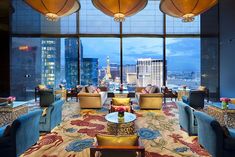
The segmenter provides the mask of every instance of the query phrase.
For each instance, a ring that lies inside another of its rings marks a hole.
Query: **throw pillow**
[[[131,99],[129,98],[112,98],[112,104],[116,106],[126,106],[130,105],[130,103]]]
[[[131,112],[131,106],[119,106],[111,105],[111,112],[117,112],[120,107],[122,107],[125,111],[126,112]]]
[[[47,89],[46,85],[40,84],[38,86],[39,90],[42,90]]]
[[[107,135],[96,135],[96,138],[99,146],[136,146],[138,142],[138,136],[136,135],[117,136]]]
[[[148,86],[144,89],[149,93],[152,87],[153,86]]]
[[[146,94],[149,92],[145,90],[147,89],[143,89],[142,88],[141,93]]]
[[[8,125],[5,129],[3,135],[5,137],[10,136],[11,129],[11,125]]]
[[[207,90],[206,89],[206,87],[204,86],[200,86],[199,85],[198,90],[203,91]]]
[[[152,86],[149,92],[150,93],[159,93],[160,92],[158,87],[156,86]]]
[[[98,88],[97,87],[94,91],[93,89],[93,93],[100,93],[102,91]]]

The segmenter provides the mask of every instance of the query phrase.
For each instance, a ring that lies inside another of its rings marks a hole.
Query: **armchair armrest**
[[[76,96],[81,97],[100,97],[100,94],[98,93],[80,93]]]
[[[136,87],[135,90],[135,92],[140,92],[144,89],[146,88],[144,87]]]
[[[90,157],[95,157],[95,152],[98,151],[114,150],[117,151],[132,151],[141,152],[141,157],[144,157],[145,155],[145,149],[142,143],[141,142],[140,138],[138,141],[138,145],[136,146],[98,146],[98,145],[97,141],[90,149]]]
[[[161,93],[154,93],[150,94],[146,93],[147,94],[140,94],[140,97],[163,97],[163,94]]]

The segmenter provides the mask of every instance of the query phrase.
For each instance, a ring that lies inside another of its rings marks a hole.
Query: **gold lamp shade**
[[[114,17],[114,20],[118,22],[121,22],[125,20],[125,17],[131,16],[144,9],[147,4],[148,0],[92,0],[92,2],[94,6],[105,14],[109,16]]]
[[[183,20],[181,21],[186,22],[192,22],[194,19],[194,17],[206,11],[212,7],[216,4],[217,4],[217,0],[161,0],[160,5],[160,10],[168,15],[175,17],[182,18]]]
[[[80,4],[78,0],[24,0],[26,3],[34,9],[46,16],[47,19],[51,21],[56,21],[61,17],[69,15],[79,10],[80,8]]]

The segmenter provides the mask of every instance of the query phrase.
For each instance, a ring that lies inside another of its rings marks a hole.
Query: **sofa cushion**
[[[125,106],[130,105],[130,103],[131,99],[129,98],[112,98],[112,104],[118,106]]]
[[[96,135],[97,141],[99,146],[136,146],[138,142],[138,136],[136,135],[117,136],[107,135]]]
[[[203,91],[207,90],[206,89],[206,87],[204,86],[200,86],[199,85],[198,90]]]
[[[46,85],[40,84],[38,86],[39,91],[40,90],[42,90],[47,89]]]
[[[122,107],[125,111],[126,112],[131,112],[131,106],[119,106],[111,105],[111,112],[117,112],[120,107]]]
[[[159,93],[160,91],[158,86],[152,86],[149,92],[150,93]]]
[[[153,86],[148,86],[144,89],[149,93],[152,87]]]

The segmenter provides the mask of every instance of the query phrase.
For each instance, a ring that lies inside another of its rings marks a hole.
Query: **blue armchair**
[[[15,157],[19,156],[23,153],[38,141],[39,137],[39,120],[42,113],[42,111],[40,110],[35,110],[19,117],[13,122],[9,131],[9,135],[5,136],[4,135],[4,131],[6,127],[4,127],[0,128],[0,156],[7,157]]]
[[[187,132],[189,136],[197,135],[197,131],[198,127],[197,126],[197,122],[195,117],[193,113],[194,113],[195,110],[187,104],[183,103],[185,102],[179,101],[178,100],[177,104],[179,112],[179,123],[181,128]]]
[[[40,106],[43,107],[47,107],[53,103],[54,101],[62,99],[61,98],[61,94],[56,94],[54,89],[44,89],[39,91],[40,101]]]
[[[206,92],[197,90],[193,90],[189,92],[189,96],[187,97],[188,96],[183,96],[182,99],[183,102],[196,109],[199,108],[204,108],[204,103],[205,93]]]
[[[56,126],[61,123],[62,117],[62,105],[64,104],[64,100],[60,99],[60,100],[55,101],[46,108],[46,115],[42,115],[40,119],[40,124],[39,128],[40,131],[49,132]]]
[[[214,118],[210,116],[205,113],[197,111],[194,112],[194,113],[197,119],[198,125],[198,136],[199,144],[207,150],[212,156],[213,157],[231,157],[235,156],[235,130],[233,129],[228,129],[227,134],[226,132]],[[225,135],[228,134],[230,135]]]

